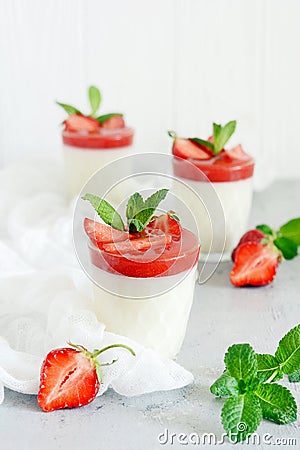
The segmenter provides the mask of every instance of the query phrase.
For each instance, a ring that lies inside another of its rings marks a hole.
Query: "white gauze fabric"
[[[110,344],[119,343],[128,345],[136,351],[136,358],[124,349],[112,349],[101,355],[100,362],[108,362],[118,358],[117,363],[103,368],[103,381],[98,395],[102,394],[111,386],[117,393],[127,396],[132,396],[155,391],[176,389],[193,382],[193,375],[172,360],[162,360],[158,354],[123,336],[119,336],[105,331],[105,325],[98,321],[95,314],[91,291],[91,283],[80,268],[74,253],[72,239],[72,214],[74,205],[67,205],[64,200],[62,178],[55,163],[44,159],[7,167],[0,171],[0,404],[4,398],[4,387],[26,394],[37,394],[38,390],[41,364],[47,353],[54,348],[65,347],[68,341],[82,345],[91,350],[104,347]]]

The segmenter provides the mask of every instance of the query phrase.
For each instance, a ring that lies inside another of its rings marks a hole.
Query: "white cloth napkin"
[[[72,215],[73,205],[68,205],[64,202],[62,190],[63,186],[58,167],[52,161],[36,160],[27,163],[8,167],[0,171],[0,404],[4,397],[4,386],[16,391],[29,394],[37,394],[41,364],[48,351],[54,348],[65,347],[68,341],[83,345],[91,350],[115,343],[127,344],[136,351],[136,358],[124,349],[111,349],[101,356],[100,361],[109,362],[118,357],[118,362],[103,369],[103,380],[99,394],[101,395],[110,387],[120,394],[127,396],[132,396],[155,391],[176,389],[193,382],[193,375],[172,360],[162,360],[157,353],[123,336],[119,336],[105,331],[105,325],[98,321],[94,312],[90,282],[80,268],[73,251],[72,236]]]

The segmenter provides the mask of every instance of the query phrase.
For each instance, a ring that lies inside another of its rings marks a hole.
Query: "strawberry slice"
[[[101,350],[96,350],[92,353],[81,346],[70,344],[73,348],[64,348],[52,350],[46,357],[41,368],[40,384],[37,401],[40,407],[46,412],[64,408],[71,408],[83,406],[94,400],[99,390],[101,381],[101,365],[96,358],[103,352],[114,347],[122,347],[128,350],[135,356],[134,350],[122,344],[113,344]]]
[[[191,158],[197,160],[206,160],[211,158],[212,154],[202,148],[204,147],[197,144],[189,139],[179,138],[175,137],[173,145],[172,150],[173,155],[180,157],[184,159]]]
[[[95,133],[99,131],[100,127],[100,126],[97,120],[91,117],[86,116],[78,114],[72,114],[64,121],[65,127],[65,131],[74,132],[80,132]]]
[[[226,151],[226,156],[232,160],[236,160],[237,159],[242,160],[246,160],[251,159],[249,155],[244,151],[242,146],[240,144],[235,147],[231,149]]]
[[[265,234],[261,231],[258,229],[254,229],[247,231],[241,238],[238,244],[234,250],[232,252],[232,256],[231,254],[232,260],[233,261],[235,261],[235,255],[237,250],[241,244],[249,242],[259,243],[265,238]]]
[[[182,230],[179,221],[172,217],[170,211],[169,213],[161,215],[155,218],[147,225],[146,229],[149,231],[156,230],[160,230],[167,234],[175,236],[180,236]]]
[[[103,244],[108,243],[123,241],[127,240],[129,237],[129,232],[117,230],[108,225],[105,225],[90,219],[86,218],[84,220],[84,228],[86,233],[91,240],[99,249],[103,249]]]
[[[113,243],[103,244],[103,250],[108,253],[119,254],[137,254],[137,252],[145,252],[151,248],[156,248],[160,247],[163,249],[171,244],[173,238],[169,235],[163,235],[159,236],[149,236],[141,238],[129,239],[125,241]]]
[[[279,261],[279,253],[273,248],[268,245],[263,245],[259,243],[251,242],[247,242],[240,245],[237,249],[235,256],[235,261],[234,266],[230,274],[230,281],[236,286],[243,286],[247,285],[260,286],[266,285],[272,282],[276,274]]]
[[[122,116],[120,116],[116,115],[109,118],[104,122],[101,124],[101,128],[108,129],[116,129],[125,128],[125,122]]]

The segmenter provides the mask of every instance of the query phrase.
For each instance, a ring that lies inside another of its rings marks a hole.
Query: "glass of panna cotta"
[[[91,105],[91,115],[83,115],[78,109],[63,103],[57,103],[68,113],[68,117],[64,121],[64,129],[62,133],[65,174],[66,191],[68,200],[78,195],[87,181],[95,172],[116,159],[129,155],[133,153],[132,147],[134,134],[134,130],[126,125],[124,119],[123,114],[115,113],[111,113],[98,116],[97,111],[100,105],[101,99],[101,95],[98,88],[91,86],[88,92]]]
[[[128,127],[114,129],[101,129],[96,133],[88,133],[64,130],[62,133],[65,170],[65,177],[67,193],[68,198],[70,199],[79,194],[81,190],[87,181],[95,172],[116,159],[132,154],[133,150],[132,146],[134,133],[133,129]]]
[[[197,265],[200,248],[198,238],[190,231],[182,227],[177,220],[169,212],[151,220],[142,232],[133,234],[123,231],[115,230],[108,226],[87,218],[84,222],[85,231],[89,238],[88,247],[93,282],[95,309],[99,321],[105,324],[107,331],[126,336],[138,342],[147,348],[153,349],[165,358],[175,358],[179,351],[183,342],[193,300],[197,271]]]
[[[175,138],[172,150],[174,156],[173,163],[173,172],[175,177],[188,185],[197,194],[197,198],[191,194],[184,199],[186,204],[192,211],[198,226],[201,245],[201,255],[212,260],[229,260],[232,250],[237,244],[241,236],[246,231],[252,202],[253,186],[254,161],[251,156],[245,153],[241,144],[227,151],[223,148],[218,154],[213,155],[210,149],[192,139]],[[216,195],[224,212],[221,213],[216,201]],[[189,170],[186,159],[193,165],[193,170]],[[209,138],[209,142],[213,142],[213,138]],[[202,203],[198,202],[201,197]]]

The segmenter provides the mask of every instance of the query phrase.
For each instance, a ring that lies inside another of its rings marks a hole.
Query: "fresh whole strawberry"
[[[265,224],[258,225],[255,229],[250,230],[243,235],[238,244],[232,253],[232,258],[234,266],[230,274],[230,281],[236,286],[243,286],[247,285],[260,286],[266,285],[272,282],[276,274],[277,268],[280,262],[284,260],[290,260],[294,258],[298,255],[298,246],[300,246],[300,218],[295,218],[284,224],[277,230]]]
[[[275,246],[267,244],[264,245],[256,242],[246,242],[237,247],[235,257],[234,266],[230,274],[230,281],[236,286],[244,286],[248,285],[257,286],[262,286],[271,283],[275,277],[280,258],[280,253]]]
[[[96,358],[105,351],[117,347],[121,347],[127,349],[135,356],[134,350],[122,344],[114,344],[99,350],[95,350],[91,352],[79,345],[68,344],[74,348],[64,348],[52,350],[46,357],[41,368],[40,385],[38,395],[38,403],[44,412],[49,412],[59,409],[80,407],[92,402],[95,398],[99,390],[102,377],[101,366],[113,364],[116,360],[106,364],[100,364]]]
[[[65,127],[65,131],[74,132],[83,132],[90,133],[90,134],[99,132],[100,126],[98,121],[94,118],[85,116],[78,114],[72,114],[64,121]]]
[[[241,237],[241,238],[238,244],[234,250],[232,252],[232,256],[231,254],[232,260],[233,261],[235,261],[235,256],[236,252],[240,245],[248,242],[261,243],[262,239],[264,239],[266,236],[261,230],[257,229],[253,229],[248,231]]]

